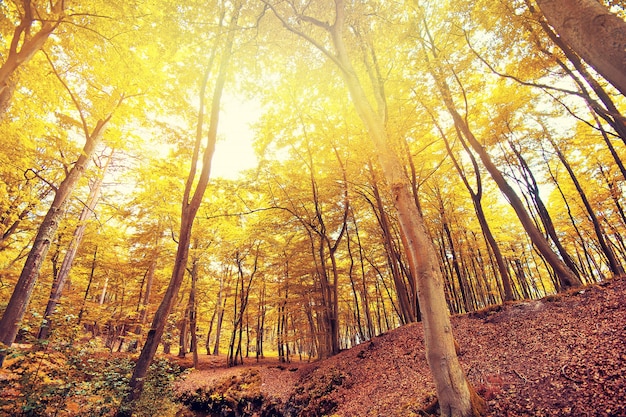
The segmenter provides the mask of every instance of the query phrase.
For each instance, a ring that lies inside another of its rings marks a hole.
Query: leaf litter
[[[618,277],[599,284],[538,300],[509,303],[452,318],[454,333],[460,347],[459,358],[469,380],[488,404],[488,416],[596,416],[613,417],[626,416],[626,277]],[[280,364],[274,359],[265,359],[257,363],[252,359],[239,368],[226,368],[223,360],[213,359],[210,365],[193,372],[177,386],[180,392],[208,389],[219,381],[256,369],[260,378],[259,391],[272,406],[272,412],[287,416],[320,416],[327,415],[349,417],[390,416],[425,416],[437,411],[432,406],[436,397],[435,389],[425,357],[421,323],[415,323],[390,331],[323,361]],[[259,409],[248,415],[277,415]]]

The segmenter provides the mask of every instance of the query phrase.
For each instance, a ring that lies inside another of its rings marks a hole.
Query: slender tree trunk
[[[261,358],[264,358],[263,345],[265,329],[265,318],[267,309],[266,306],[266,283],[263,279],[259,295],[259,300],[257,316],[256,335],[256,344],[255,353],[257,361]]]
[[[353,297],[354,303],[354,314],[355,326],[358,331],[360,341],[366,340],[366,336],[363,328],[361,316],[361,307],[359,304],[359,294],[360,292],[356,285],[354,275],[354,258],[351,247],[349,234],[347,229],[346,234],[347,248],[349,261],[349,265],[348,274],[352,290]]]
[[[203,154],[201,170],[195,189],[192,193],[197,166],[197,162],[202,139],[202,130],[204,111],[204,95],[210,71],[210,65],[207,69],[200,91],[201,103],[199,112],[197,132],[191,169],[186,182],[181,214],[181,222],[178,246],[171,279],[162,301],[155,314],[151,328],[148,332],[147,339],[136,364],[130,383],[130,392],[122,402],[117,413],[117,417],[131,417],[134,404],[140,397],[143,390],[144,379],[155,355],[166,325],[168,317],[180,288],[185,273],[191,239],[192,226],[208,184],[217,135],[221,97],[223,92],[233,44],[236,24],[239,14],[239,7],[233,13],[227,34],[227,38],[223,49],[211,105],[211,110],[207,143]]]
[[[359,260],[361,276],[362,279],[361,294],[363,309],[365,314],[367,326],[367,340],[368,340],[375,336],[375,331],[373,323],[368,292],[368,286],[366,280],[365,263],[364,265],[363,249],[360,238],[358,225],[353,212],[352,212],[352,218],[354,226],[359,256]]]
[[[219,307],[219,311],[217,319],[216,328],[216,336],[212,354],[214,356],[218,356],[220,353],[220,349],[221,333],[224,316],[225,312],[226,304],[227,299],[225,297],[223,301]]]
[[[86,303],[89,295],[89,291],[91,287],[96,269],[97,261],[98,246],[95,246],[94,252],[91,264],[91,268],[88,282],[83,298],[81,307],[78,316],[78,324],[81,323],[85,308]],[[95,331],[94,334],[95,337]]]
[[[211,354],[210,345],[211,337],[215,320],[217,312],[219,308],[220,304],[216,303],[215,307],[211,316],[211,318],[209,322],[209,328],[207,334],[206,341],[205,343],[206,355],[210,355]]]
[[[39,228],[23,269],[0,322],[0,342],[10,347],[15,339],[20,323],[23,318],[29,302],[42,265],[66,208],[68,202],[78,182],[83,175],[92,155],[101,139],[107,124],[111,116],[103,120],[99,120],[91,133],[87,136],[85,145],[79,157],[57,189],[52,204]],[[4,355],[0,354],[0,366],[4,359]]]
[[[193,357],[193,365],[195,369],[198,369],[199,360],[198,355],[197,325],[197,306],[196,297],[198,274],[198,261],[194,259],[191,274],[191,287],[189,299],[189,324],[191,336],[191,350]]]
[[[55,277],[48,302],[43,317],[44,321],[40,328],[38,335],[38,339],[46,339],[49,335],[51,327],[50,319],[59,302],[75,258],[82,241],[83,236],[87,225],[87,220],[92,214],[99,199],[100,195],[101,186],[106,172],[113,155],[113,151],[107,158],[99,176],[91,188],[90,194],[78,220],[78,225],[75,230],[73,236],[58,273]]]
[[[140,313],[139,322],[142,329],[145,324],[147,320],[148,314],[148,307],[150,303],[150,300],[154,278],[157,266],[158,253],[158,249],[155,249],[155,253],[152,255],[153,257],[150,262],[146,276],[146,280],[145,291],[141,300],[140,309]],[[141,332],[137,332],[138,334]]]
[[[190,310],[191,293],[188,298],[188,302],[182,317],[180,321],[179,334],[179,343],[178,358],[185,358],[187,352],[188,344],[188,329]]]

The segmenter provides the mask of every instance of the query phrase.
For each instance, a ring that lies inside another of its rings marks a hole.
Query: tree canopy
[[[466,313],[515,299],[536,298],[624,273],[626,224],[624,207],[626,136],[622,72],[599,61],[586,30],[572,31],[552,10],[558,2],[585,22],[594,13],[617,28],[608,32],[623,49],[624,6],[619,2],[574,1],[438,2],[224,0],[215,2],[14,0],[0,3],[0,296],[2,357],[9,360],[19,354],[13,344],[45,339],[55,347],[73,331],[92,334],[95,349],[146,351],[145,373],[157,349],[226,354],[233,365],[272,352],[287,362],[292,356],[325,358],[403,324],[420,320],[448,334],[447,312]],[[234,171],[222,176],[211,175],[213,157]],[[239,161],[253,149],[258,165],[241,171]],[[452,336],[442,346],[426,332],[427,348],[450,349]],[[459,413],[453,400],[448,415],[479,414],[479,409]],[[248,150],[241,149],[241,134],[249,134]]]

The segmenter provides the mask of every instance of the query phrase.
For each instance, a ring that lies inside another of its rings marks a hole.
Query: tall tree
[[[176,257],[170,281],[161,303],[156,312],[145,343],[132,375],[130,383],[130,391],[123,401],[117,413],[118,417],[130,417],[132,413],[134,402],[139,399],[143,390],[144,379],[156,352],[167,323],[167,319],[178,294],[185,273],[191,239],[192,226],[201,203],[209,181],[212,159],[215,149],[221,100],[227,76],[241,4],[235,4],[230,16],[230,22],[225,30],[226,38],[218,37],[224,43],[216,42],[203,78],[199,94],[200,102],[198,113],[196,136],[190,170],[186,181],[182,205],[181,220]],[[204,99],[213,61],[220,48],[221,52],[210,110],[210,118],[206,143],[202,156],[199,178],[195,181],[203,140],[204,112]]]
[[[25,264],[0,322],[0,341],[9,347],[15,340],[20,323],[23,318],[39,274],[40,269],[56,233],[68,202],[102,138],[107,126],[114,113],[110,113],[96,122],[94,127],[90,127],[86,109],[75,94],[56,71],[57,76],[69,94],[77,109],[80,117],[80,122],[76,122],[82,129],[85,139],[85,144],[80,154],[59,186],[54,189],[55,196],[49,209],[39,228]],[[120,96],[118,100],[116,107],[122,102],[125,96]],[[5,356],[0,356],[1,363]]]
[[[380,164],[393,196],[394,206],[397,213],[404,245],[408,255],[410,268],[417,280],[417,292],[423,315],[426,355],[436,386],[441,416],[469,416],[483,414],[484,403],[470,385],[458,360],[449,315],[445,298],[443,278],[433,244],[426,231],[423,219],[414,201],[398,155],[394,152],[385,128],[387,113],[382,79],[376,76],[376,65],[371,63],[368,67],[376,108],[372,103],[352,62],[345,39],[347,30],[347,16],[346,3],[342,0],[335,0],[329,11],[335,15],[332,23],[327,23],[328,16],[317,18],[306,13],[307,7],[301,9],[296,2],[286,2],[291,15],[269,1],[263,0],[269,6],[285,28],[314,46],[332,62],[340,72],[356,109],[376,150]],[[322,31],[322,39],[316,39],[310,30]]]

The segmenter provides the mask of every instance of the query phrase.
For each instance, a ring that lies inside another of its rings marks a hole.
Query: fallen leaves
[[[489,403],[488,416],[592,416],[615,417],[626,416],[626,278],[616,278],[611,281],[566,295],[552,296],[543,300],[518,302],[467,315],[452,317],[455,336],[460,345],[460,359],[470,381]],[[390,416],[424,416],[434,397],[434,387],[424,353],[422,326],[418,323],[408,325],[382,335],[333,357],[310,365],[302,364],[299,372],[290,373],[293,379],[279,388],[283,399],[287,391],[303,394],[302,387],[308,391],[320,393],[316,398],[336,405],[332,415],[348,417]],[[342,382],[325,391],[329,378],[337,374],[342,375]],[[264,380],[264,392],[272,392],[272,378]],[[269,372],[271,368],[266,368],[261,374]]]

